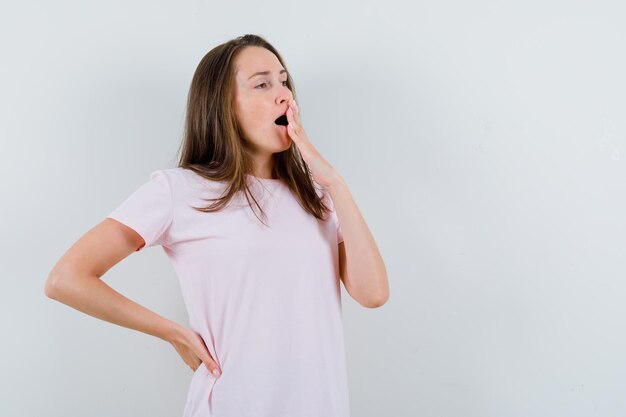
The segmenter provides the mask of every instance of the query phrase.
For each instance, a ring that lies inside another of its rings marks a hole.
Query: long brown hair
[[[221,44],[210,50],[200,61],[193,76],[188,96],[183,139],[181,145],[178,167],[189,169],[207,180],[225,182],[227,186],[221,197],[208,199],[215,202],[206,207],[194,207],[197,211],[206,212],[218,211],[225,207],[238,192],[243,192],[253,212],[250,196],[263,215],[266,215],[250,190],[245,177],[252,172],[251,158],[242,143],[242,135],[235,116],[234,105],[234,61],[239,52],[245,47],[254,46],[265,48],[274,54],[286,70],[287,68],[280,54],[271,44],[258,35],[246,34]],[[310,170],[301,155],[295,143],[292,140],[289,149],[273,154],[272,177],[284,181],[297,198],[303,208],[320,220],[324,220],[329,208],[317,193]],[[291,75],[287,71],[287,85],[296,100],[295,88]]]

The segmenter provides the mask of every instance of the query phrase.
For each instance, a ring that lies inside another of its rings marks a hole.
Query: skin
[[[373,237],[343,178],[322,156],[312,144],[302,126],[298,108],[289,89],[281,82],[287,78],[279,73],[283,68],[273,54],[263,48],[248,47],[238,56],[236,77],[235,112],[244,133],[244,141],[253,156],[254,176],[270,178],[272,153],[286,150],[293,140],[318,184],[327,190],[333,202],[345,241],[338,245],[340,276],[349,295],[364,307],[375,308],[383,305],[389,297],[389,290],[386,269]],[[106,284],[101,278],[106,272],[145,244],[143,238],[131,228],[110,218],[105,218],[76,241],[55,264],[46,281],[44,291],[47,296],[93,317],[158,337],[170,343],[189,367],[194,371],[203,364],[217,377],[222,374],[218,365],[212,358],[201,336],[192,330],[157,314],[122,295]],[[274,125],[274,120],[287,109],[289,128]],[[270,71],[269,75],[248,79],[255,71]]]
[[[240,51],[234,62],[235,74],[234,94],[235,112],[239,124],[243,132],[244,144],[252,155],[254,168],[254,176],[265,178],[271,178],[272,163],[272,154],[286,150],[291,146],[291,140],[286,127],[277,125],[273,122],[279,115],[284,114],[293,100],[292,91],[286,86],[287,74],[281,72],[284,68],[273,53],[264,48],[258,47],[246,47]],[[269,70],[269,74],[252,76],[256,73]]]

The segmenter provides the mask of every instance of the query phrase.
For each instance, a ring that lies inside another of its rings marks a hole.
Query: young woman
[[[50,297],[97,318],[153,335],[171,343],[186,364],[194,370],[183,416],[349,417],[349,405],[341,310],[340,279],[351,297],[365,307],[379,307],[389,298],[386,270],[375,242],[341,175],[314,148],[301,124],[293,82],[278,51],[260,36],[244,35],[216,47],[206,54],[196,69],[189,91],[184,138],[178,167],[154,171],[149,178],[100,223],[78,240],[53,267],[44,291]],[[189,328],[166,319],[118,293],[99,279],[106,271],[133,252],[159,244],[170,259],[179,278],[190,324]]]

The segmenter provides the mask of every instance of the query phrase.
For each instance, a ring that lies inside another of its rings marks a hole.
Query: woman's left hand
[[[287,112],[288,126],[288,134],[298,147],[301,154],[308,167],[312,173],[315,180],[320,186],[326,188],[332,185],[336,178],[336,171],[322,156],[314,147],[309,140],[307,135],[302,126],[300,121],[299,110],[295,101],[290,99]]]

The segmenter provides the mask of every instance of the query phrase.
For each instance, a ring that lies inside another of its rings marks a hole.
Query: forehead
[[[257,72],[266,71],[277,74],[280,70],[284,69],[277,57],[270,51],[261,47],[247,47],[242,49],[235,60],[235,70],[236,78],[242,82],[247,81],[249,77]]]

